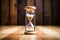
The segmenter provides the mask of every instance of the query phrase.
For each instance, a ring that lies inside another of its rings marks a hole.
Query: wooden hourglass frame
[[[26,25],[25,30],[25,34],[35,34],[35,13],[36,7],[34,6],[26,6],[25,8],[26,12],[25,23],[25,27]]]

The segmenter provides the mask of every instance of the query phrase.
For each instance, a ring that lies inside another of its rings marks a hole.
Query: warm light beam
[[[60,40],[60,33],[50,29],[43,27],[42,27],[37,30],[39,30],[45,34],[51,36],[51,37],[55,36],[55,38],[58,38],[56,39]]]
[[[10,28],[0,31],[0,39],[4,38],[5,37],[14,32],[22,28],[20,27],[12,27],[14,28]]]

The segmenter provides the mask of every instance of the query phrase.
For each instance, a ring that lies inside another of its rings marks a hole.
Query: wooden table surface
[[[60,40],[60,27],[50,26],[36,26],[35,28],[36,34],[34,35],[26,35],[24,34],[25,30],[25,26],[17,26],[9,27],[5,26],[4,28],[2,25],[1,29],[0,40]]]

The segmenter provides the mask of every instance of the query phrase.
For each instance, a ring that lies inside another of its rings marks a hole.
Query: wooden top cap
[[[30,9],[36,10],[35,9],[37,8],[34,6],[27,6],[26,5],[25,10]]]

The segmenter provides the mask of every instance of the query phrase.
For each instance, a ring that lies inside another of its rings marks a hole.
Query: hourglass
[[[26,12],[25,23],[26,24],[25,31],[26,34],[34,34],[35,32],[35,11],[36,7],[34,6],[26,6],[25,8]]]

